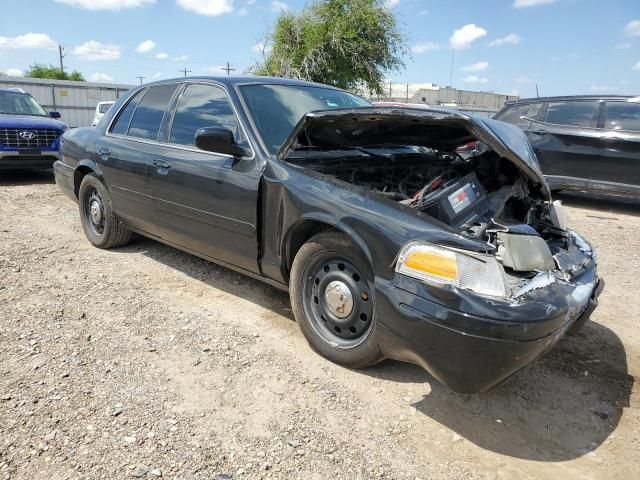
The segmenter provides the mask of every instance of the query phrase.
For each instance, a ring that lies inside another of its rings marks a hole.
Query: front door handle
[[[161,159],[153,159],[152,161],[153,165],[159,168],[163,168],[167,169],[171,167],[171,163]]]
[[[105,146],[102,146],[101,148],[100,146],[98,151],[101,156],[107,156],[111,154],[111,149]]]

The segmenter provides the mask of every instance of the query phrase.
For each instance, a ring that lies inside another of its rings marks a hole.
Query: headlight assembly
[[[396,264],[396,272],[435,285],[453,285],[459,288],[470,290],[480,295],[496,297],[506,297],[508,292],[503,268],[495,257],[445,248],[424,242],[411,242],[402,248]]]

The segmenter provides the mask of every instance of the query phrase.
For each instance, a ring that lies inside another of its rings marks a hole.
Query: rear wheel
[[[310,241],[301,247],[294,260],[291,273],[290,292],[292,307],[296,319],[303,333],[313,348],[322,355],[339,364],[353,368],[362,368],[376,363],[383,359],[376,337],[375,302],[373,284],[373,275],[367,261],[344,235],[333,232],[326,232],[313,237]]]
[[[131,239],[131,233],[122,223],[113,210],[112,200],[108,191],[102,182],[94,174],[88,174],[82,180],[79,190],[78,199],[81,222],[86,236],[90,243],[96,247],[106,249],[126,244]]]

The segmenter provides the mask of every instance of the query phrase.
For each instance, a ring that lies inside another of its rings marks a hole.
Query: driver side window
[[[222,127],[231,130],[237,143],[242,145],[247,143],[242,134],[239,122],[225,93],[222,89],[210,85],[192,84],[187,86],[182,95],[177,106],[173,120],[169,139],[169,143],[190,146],[194,145],[195,135],[200,128],[207,127]]]

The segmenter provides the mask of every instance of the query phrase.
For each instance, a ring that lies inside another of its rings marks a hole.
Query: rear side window
[[[153,87],[150,87],[142,98],[134,114],[128,131],[128,135],[135,137],[153,140],[157,139],[158,134],[163,117],[168,104],[178,84],[170,84]]]
[[[640,132],[640,103],[630,102],[606,102],[605,107],[605,121],[604,128],[612,130],[623,130]]]
[[[194,145],[195,132],[199,129],[205,127],[223,127],[232,131],[237,142],[242,144],[239,122],[224,91],[217,87],[209,85],[198,85],[194,84],[188,86],[182,94],[174,116],[169,142],[182,145]]]
[[[548,105],[545,120],[545,122],[553,124],[583,127],[592,127],[594,118],[599,105],[598,101],[568,101],[566,102],[550,102]]]
[[[129,127],[130,122],[134,112],[139,102],[143,95],[146,90],[139,90],[127,104],[124,109],[121,110],[116,121],[111,129],[111,133],[125,135]]]
[[[539,112],[542,104],[540,103],[535,103],[531,104],[515,105],[505,111],[501,116],[497,118],[498,120],[513,124],[523,128],[527,126],[532,118],[535,118]],[[526,117],[528,118],[521,118]]]

